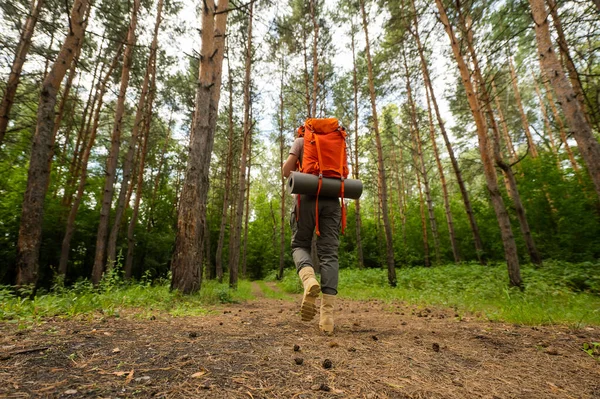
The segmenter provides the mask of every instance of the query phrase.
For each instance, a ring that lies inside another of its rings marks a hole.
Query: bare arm
[[[298,156],[290,153],[287,159],[284,163],[282,167],[282,172],[284,177],[289,177],[289,174],[296,169],[296,163],[298,160]]]

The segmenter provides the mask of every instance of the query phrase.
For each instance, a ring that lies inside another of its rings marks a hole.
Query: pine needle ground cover
[[[236,398],[382,398],[425,399],[504,398],[553,399],[573,397],[591,399],[600,396],[599,363],[599,327],[560,324],[535,326],[489,321],[453,307],[418,304],[423,295],[397,300],[394,296],[409,288],[363,287],[364,299],[339,298],[335,307],[336,329],[333,337],[319,334],[318,319],[303,323],[298,313],[301,295],[287,290],[297,283],[290,272],[281,284],[273,282],[244,282],[238,291],[254,297],[247,301],[218,284],[202,286],[211,294],[206,297],[193,296],[187,300],[169,292],[167,285],[155,287],[113,287],[109,293],[96,293],[103,306],[113,306],[112,311],[101,311],[99,306],[71,317],[60,317],[60,307],[55,309],[55,317],[20,318],[0,323],[0,397]],[[381,272],[343,272],[345,295],[359,295],[361,283],[382,280]],[[47,294],[35,304],[39,312],[49,307],[41,304],[60,294]],[[368,290],[381,293],[383,299],[373,299]],[[448,275],[437,268],[426,271]]]

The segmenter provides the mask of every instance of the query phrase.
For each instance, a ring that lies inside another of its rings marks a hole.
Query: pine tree
[[[43,81],[38,108],[36,130],[33,138],[30,163],[28,171],[27,187],[23,203],[22,214],[17,247],[17,286],[36,284],[38,275],[38,263],[41,240],[45,197],[50,176],[48,160],[52,150],[51,140],[54,129],[54,112],[57,99],[57,94],[63,79],[75,55],[82,46],[87,22],[85,18],[89,4],[88,0],[76,0],[73,5],[69,19],[69,32],[54,63]]]

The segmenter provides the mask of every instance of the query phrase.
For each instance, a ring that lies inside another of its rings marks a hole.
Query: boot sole
[[[321,324],[319,326],[320,330],[323,334],[328,335],[328,336],[333,335],[334,330],[334,326],[332,324],[331,326],[327,325],[325,326]]]
[[[321,292],[319,284],[310,287],[308,291],[304,295],[301,307],[301,321],[309,321],[313,319],[317,312],[317,309],[315,303],[317,297]]]

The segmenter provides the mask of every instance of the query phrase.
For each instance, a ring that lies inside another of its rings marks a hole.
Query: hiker
[[[342,198],[342,208],[339,198],[314,195],[296,195],[296,199],[291,215],[290,224],[292,231],[291,249],[296,269],[304,287],[304,293],[301,308],[301,317],[303,321],[311,321],[317,312],[315,301],[322,291],[319,328],[323,333],[332,334],[334,329],[333,309],[338,286],[339,265],[338,261],[339,233],[345,211]],[[289,151],[289,155],[282,168],[283,174],[286,178],[295,170],[325,176],[346,178],[348,173],[345,140],[346,132],[333,117],[325,119],[309,119],[298,129],[299,137],[295,139]],[[320,266],[321,286],[316,279],[311,254],[311,244],[315,229],[317,234],[317,253]],[[335,158],[335,165],[320,164],[317,159]],[[325,155],[318,154],[321,150]],[[331,157],[332,153],[338,155]]]

